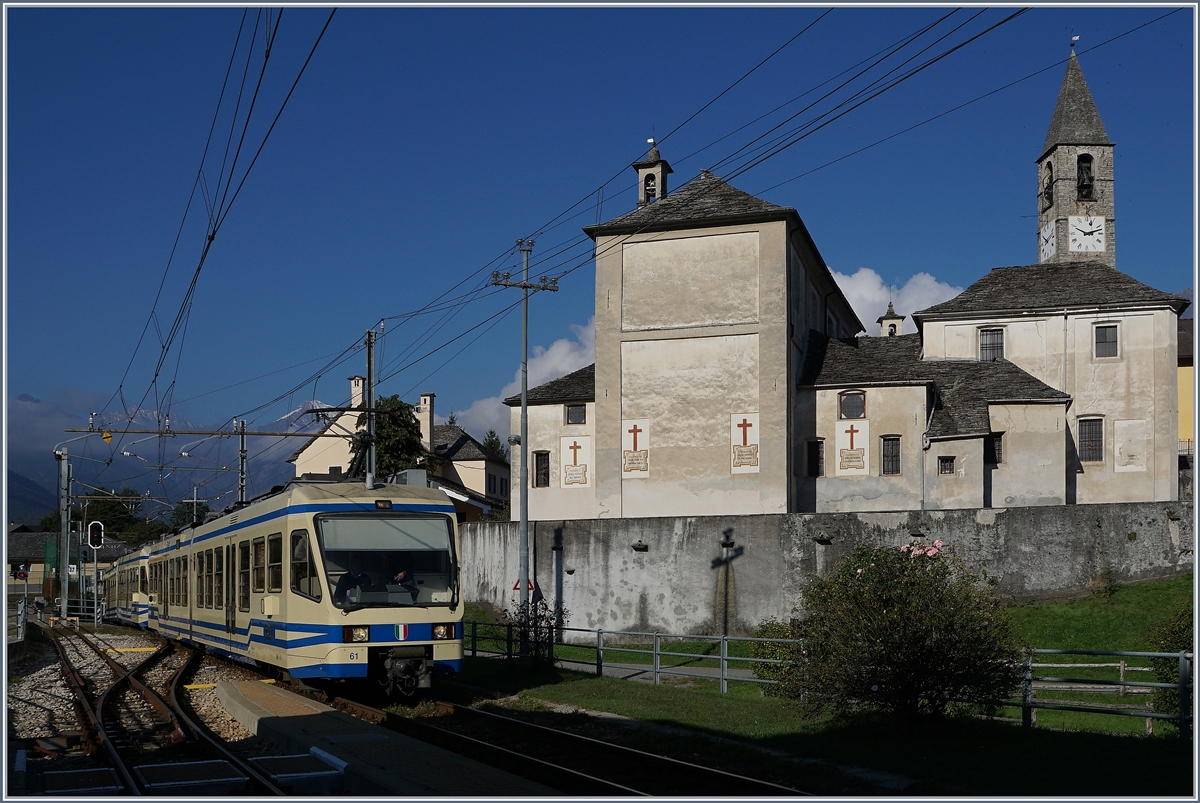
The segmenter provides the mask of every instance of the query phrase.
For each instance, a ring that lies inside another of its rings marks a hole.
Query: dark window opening
[[[839,410],[840,418],[845,419],[856,419],[863,418],[865,414],[865,394],[861,392],[843,393],[839,398]]]
[[[951,475],[955,474],[955,456],[938,456],[938,471],[939,475]]]
[[[980,331],[980,357],[981,361],[992,361],[1004,358],[1003,339],[1004,333],[1002,329],[986,329]]]
[[[657,196],[656,177],[654,174],[647,174],[644,179],[644,199],[647,204],[655,201]]]
[[[533,487],[549,487],[550,480],[549,452],[545,451],[533,452],[534,469],[533,478]]]
[[[1093,160],[1090,155],[1084,154],[1078,157],[1077,162],[1077,198],[1080,200],[1094,200],[1094,185]]]
[[[586,423],[586,405],[568,405],[566,408],[566,423],[570,425],[582,424]]]
[[[1103,445],[1103,419],[1083,419],[1078,421],[1078,445],[1079,457],[1082,462],[1102,462],[1104,458]]]
[[[825,475],[824,460],[824,440],[817,440],[815,441],[809,441],[807,445],[807,474],[811,477],[822,477]]]
[[[1047,163],[1046,168],[1046,172],[1044,185],[1042,193],[1043,210],[1049,208],[1053,203],[1053,164]]]
[[[900,437],[896,436],[887,436],[882,439],[882,453],[883,458],[882,473],[885,475],[899,475],[901,471],[900,446]]]
[[[1117,325],[1095,326],[1095,357],[1118,357]]]
[[[984,442],[984,460],[985,464],[994,465],[1000,465],[1003,461],[1003,433],[994,433],[985,437]]]

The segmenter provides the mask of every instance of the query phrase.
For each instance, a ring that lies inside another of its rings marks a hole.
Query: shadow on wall
[[[722,635],[728,635],[731,621],[736,622],[736,589],[733,570],[733,562],[744,554],[744,547],[735,544],[733,527],[723,530],[723,538],[720,544],[722,555],[711,560],[711,569],[716,572],[716,580],[715,619],[720,625]]]

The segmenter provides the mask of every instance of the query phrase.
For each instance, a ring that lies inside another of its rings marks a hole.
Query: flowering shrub
[[[878,709],[906,719],[923,713],[943,715],[954,698],[993,701],[1012,695],[1020,681],[1019,651],[997,592],[969,569],[942,540],[927,544],[915,542],[900,548],[859,546],[826,579],[816,578],[803,595],[805,616],[796,633],[803,643],[795,649],[781,685],[783,695],[802,700],[812,711]]]
[[[543,598],[539,598],[501,611],[502,623],[513,625],[513,635],[519,646],[522,656],[535,665],[552,666],[554,662],[554,647],[557,630],[566,626],[570,613],[564,608],[554,609]]]
[[[1161,652],[1193,651],[1194,613],[1192,600],[1188,599],[1176,608],[1168,619],[1150,628],[1146,633],[1150,651]],[[1180,705],[1178,688],[1160,688],[1153,691],[1151,706],[1157,713],[1178,714]],[[1154,669],[1156,682],[1175,684],[1179,682],[1179,663],[1177,658],[1154,658],[1149,660]],[[1166,734],[1178,734],[1178,723],[1170,720],[1159,720]]]

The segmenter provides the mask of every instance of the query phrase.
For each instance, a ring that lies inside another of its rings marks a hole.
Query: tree
[[[1182,651],[1193,651],[1194,613],[1193,601],[1189,598],[1179,604],[1168,619],[1149,628],[1145,637],[1149,644],[1149,651],[1176,653]],[[1178,687],[1153,689],[1151,705],[1156,713],[1178,715],[1180,707]],[[1155,681],[1161,683],[1179,684],[1180,677],[1178,657],[1149,659],[1156,675]],[[1178,734],[1178,721],[1160,720],[1167,733]]]
[[[792,650],[791,663],[784,674],[781,692],[815,711],[845,712],[856,709],[878,709],[907,720],[922,714],[943,715],[954,698],[982,701],[983,708],[1014,693],[1021,679],[1020,653],[998,594],[939,540],[928,546],[915,542],[903,548],[858,546],[826,579],[816,578],[803,593],[804,617],[795,635],[802,642]]]
[[[508,448],[504,444],[494,429],[490,429],[487,433],[482,443],[483,450],[487,457],[498,462],[508,462],[509,456]]]
[[[446,425],[457,426],[458,424],[456,414],[453,412],[451,412],[448,417],[446,421]]]
[[[412,406],[400,400],[398,395],[378,398],[375,403],[377,411],[376,418],[376,475],[383,477],[418,466],[428,455],[422,443],[420,424],[415,417]],[[358,456],[363,447],[363,441],[356,439],[351,443],[352,465],[360,463]],[[358,417],[358,427],[366,427],[366,413]]]

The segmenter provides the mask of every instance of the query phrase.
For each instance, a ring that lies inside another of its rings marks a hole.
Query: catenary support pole
[[[374,488],[376,465],[376,453],[375,444],[376,420],[374,411],[375,401],[375,363],[374,356],[375,334],[374,330],[368,330],[366,334],[366,381],[364,401],[367,412],[367,447],[365,463],[365,486],[368,490]]]
[[[246,421],[242,420],[238,426],[239,438],[239,472],[238,495],[238,503],[246,503],[247,456],[246,439]]]

